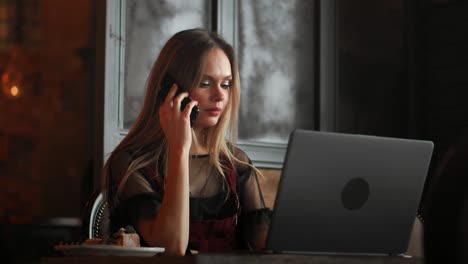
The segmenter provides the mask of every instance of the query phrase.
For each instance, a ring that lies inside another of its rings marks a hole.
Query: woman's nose
[[[222,86],[221,88],[221,84],[218,84],[213,87],[212,99],[216,101],[220,101],[224,100],[224,92]]]

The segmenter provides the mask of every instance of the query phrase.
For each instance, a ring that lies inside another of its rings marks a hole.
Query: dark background
[[[21,67],[29,79],[28,89],[21,98],[10,98],[3,90],[0,95],[0,186],[1,258],[13,262],[36,261],[41,256],[53,254],[51,246],[59,241],[75,241],[83,238],[79,219],[92,192],[97,190],[102,159],[105,19],[105,1],[24,0],[20,1],[0,1],[0,8],[22,3],[24,11],[31,4],[39,15],[17,14],[14,19],[3,19],[0,24],[11,28],[11,34],[5,34],[0,51],[0,72],[5,72],[13,54],[9,44],[18,43],[26,57]],[[459,0],[358,0],[339,0],[336,6],[336,88],[335,131],[430,140],[436,144],[420,211],[424,218],[431,216],[431,196],[442,197],[438,203],[451,212],[457,209],[459,196],[451,194],[463,192],[464,180],[465,167],[459,166],[447,171],[447,151],[457,146],[463,150],[465,146],[458,142],[468,124],[468,53],[468,2]],[[463,163],[466,156],[463,151],[457,151],[459,163]],[[458,215],[454,213],[444,224],[448,227]],[[444,185],[442,194],[436,187]]]

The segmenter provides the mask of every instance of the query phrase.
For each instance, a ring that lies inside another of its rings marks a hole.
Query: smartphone
[[[158,96],[159,100],[159,105],[162,105],[170,90],[170,89],[174,83],[176,83],[172,77],[166,74],[163,78],[161,82],[161,88]],[[199,112],[199,110],[198,106],[194,106],[192,109],[190,116],[190,125],[193,127]],[[188,103],[191,101],[188,97],[186,97],[182,100],[180,110],[183,111]],[[177,83],[178,88],[175,95],[176,96],[184,91],[186,91],[178,84]]]

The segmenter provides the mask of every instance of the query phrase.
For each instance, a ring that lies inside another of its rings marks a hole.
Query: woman
[[[144,104],[137,120],[127,135],[111,154],[104,168],[104,184],[110,208],[110,232],[114,232],[121,227],[132,225],[140,236],[142,245],[164,247],[167,254],[184,255],[189,249],[205,252],[239,249],[262,249],[265,241],[270,211],[265,207],[258,180],[259,171],[252,166],[248,157],[234,143],[240,94],[238,70],[233,48],[217,34],[200,29],[190,29],[175,34],[164,46],[150,73]],[[168,76],[174,81],[167,95],[161,89],[161,85]],[[191,127],[190,114],[195,106],[199,108],[198,116]],[[188,96],[192,101],[181,108],[181,101]],[[231,140],[226,140],[228,134]]]

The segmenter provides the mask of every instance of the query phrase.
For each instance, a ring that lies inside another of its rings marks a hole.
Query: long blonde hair
[[[215,48],[223,50],[230,62],[232,73],[232,80],[228,105],[216,125],[205,130],[207,147],[210,153],[210,163],[213,164],[223,178],[223,188],[228,191],[224,165],[221,161],[220,157],[234,168],[238,165],[251,166],[246,162],[238,159],[234,154],[235,142],[237,138],[237,123],[240,95],[240,85],[237,61],[233,47],[229,44],[218,34],[201,29],[189,29],[177,33],[169,39],[162,49],[150,72],[146,87],[146,94],[142,109],[136,121],[126,136],[114,150],[104,166],[102,187],[105,193],[109,187],[110,173],[109,164],[113,156],[122,152],[132,153],[132,158],[125,174],[118,184],[117,194],[121,192],[129,176],[142,168],[156,164],[156,168],[162,168],[165,173],[167,166],[167,159],[168,151],[166,139],[160,124],[158,96],[160,92],[160,87],[163,77],[168,74],[182,87],[186,87],[188,92],[198,86],[201,80],[203,67],[209,51]]]

